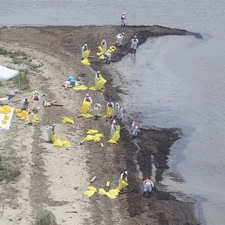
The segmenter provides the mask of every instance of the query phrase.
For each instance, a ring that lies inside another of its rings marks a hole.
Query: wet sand
[[[80,79],[85,84],[91,87],[94,83],[94,72],[99,69],[108,81],[104,92],[89,92],[94,101],[99,102],[104,106],[107,100],[119,101],[119,89],[112,86],[113,75],[111,71],[111,67],[92,59],[92,67],[88,68],[80,64],[80,47],[86,41],[89,47],[93,51],[91,55],[95,55],[96,48],[102,39],[106,39],[109,45],[114,44],[116,34],[121,31],[119,26],[87,26],[83,27],[4,27],[0,29],[0,46],[15,51],[22,51],[29,55],[38,66],[38,70],[29,74],[30,84],[30,90],[24,91],[11,100],[11,104],[19,107],[20,102],[25,96],[29,96],[34,87],[39,89],[43,98],[51,99],[63,104],[63,107],[53,107],[41,110],[40,121],[36,126],[30,127],[24,126],[22,122],[14,118],[12,128],[1,136],[1,143],[3,154],[9,151],[14,154],[16,159],[22,161],[17,167],[21,170],[21,174],[14,183],[1,184],[2,201],[8,206],[2,217],[4,224],[31,224],[34,219],[35,210],[40,207],[45,207],[51,210],[55,215],[59,224],[138,224],[197,225],[193,204],[179,201],[169,193],[165,192],[160,185],[163,171],[168,168],[167,161],[170,146],[179,138],[181,133],[179,129],[152,129],[142,130],[139,137],[135,140],[130,137],[126,128],[122,129],[121,139],[118,145],[105,144],[104,149],[93,143],[79,144],[88,129],[96,128],[105,134],[105,140],[109,139],[110,121],[106,122],[104,118],[97,120],[79,118],[81,103],[86,92],[76,92],[70,89],[64,89],[62,85],[68,75],[72,74],[76,77],[81,73],[85,73],[89,76]],[[136,32],[142,45],[148,38],[165,35],[193,35],[199,39],[200,35],[183,30],[166,28],[159,26],[131,26],[126,29],[126,36],[125,45],[118,50],[117,54],[111,60],[116,63],[129,53],[129,41]],[[116,187],[120,171],[128,168],[129,178],[129,187],[126,193],[121,194],[115,201],[96,195],[89,199],[83,196],[83,193],[89,185],[89,180],[94,176],[98,177],[93,186],[102,187],[108,179]],[[46,143],[46,128],[49,123],[56,123],[56,133],[59,138],[72,141],[72,147],[68,149],[57,149]],[[158,191],[149,198],[142,198],[142,176],[152,175],[152,163],[156,168],[156,175],[155,180]],[[72,117],[75,121],[75,125],[69,126],[62,125],[61,120],[65,116]],[[10,64],[1,57],[0,62],[6,66]],[[13,198],[8,190],[14,193]],[[14,142],[16,136],[16,152]],[[77,213],[67,213],[75,210]],[[17,70],[19,65],[14,65]]]

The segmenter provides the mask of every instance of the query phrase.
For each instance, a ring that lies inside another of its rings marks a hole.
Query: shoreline
[[[140,185],[142,184],[139,172],[135,164],[134,159],[139,162],[141,171],[148,174],[152,172],[151,166],[147,168],[143,168],[143,159],[147,159],[145,153],[149,153],[148,157],[152,156],[157,158],[154,162],[158,171],[156,182],[160,182],[160,176],[167,167],[166,161],[169,154],[169,148],[178,138],[178,129],[160,129],[159,131],[155,130],[150,130],[142,133],[136,140],[141,147],[141,151],[137,154],[134,150],[135,146],[125,129],[121,134],[121,139],[118,145],[112,146],[106,144],[104,148],[100,149],[94,144],[86,144],[80,147],[81,151],[85,151],[86,158],[82,160],[82,164],[89,169],[82,183],[79,193],[80,195],[84,190],[84,186],[88,184],[88,180],[97,174],[97,182],[103,185],[109,178],[113,183],[117,182],[119,175],[122,170],[127,168],[129,173],[129,186],[127,194],[122,194],[115,200],[111,200],[97,196],[93,196],[89,201],[88,205],[83,205],[82,207],[91,209],[91,218],[85,224],[145,224],[149,222],[152,224],[169,224],[178,225],[181,223],[192,225],[197,224],[193,211],[193,204],[177,201],[170,193],[158,191],[151,199],[143,199],[141,193]],[[25,47],[49,55],[53,58],[57,58],[65,68],[63,68],[63,74],[58,81],[53,81],[57,88],[66,76],[67,70],[76,75],[84,70],[87,74],[93,74],[93,71],[80,65],[80,47],[85,39],[91,49],[96,49],[98,43],[104,38],[111,44],[114,40],[115,35],[120,31],[120,27],[116,26],[90,26],[70,27],[55,26],[33,27],[20,27],[0,28],[0,43],[16,44],[21,48]],[[140,43],[144,43],[149,37],[167,35],[193,35],[200,38],[200,34],[192,33],[184,30],[167,28],[159,26],[127,26],[127,32],[126,43],[113,58],[114,63],[120,60],[128,53],[128,42],[135,32],[141,34]],[[43,80],[42,91],[46,94],[54,93],[51,97],[56,97],[62,101],[70,96],[67,104],[72,104],[65,108],[70,115],[79,113],[81,101],[86,92],[82,92],[69,94],[67,90],[57,94],[52,86],[49,91],[48,81],[50,84],[55,75],[50,74],[45,84],[46,75]],[[114,101],[119,101],[119,89],[112,86],[113,76],[109,68],[104,64],[93,62],[91,68],[102,71],[103,76],[107,79],[107,83],[104,93],[90,93],[93,97],[102,103],[110,99]],[[110,125],[102,119],[96,123],[96,121],[79,119],[75,116],[75,121],[77,121],[79,129],[76,136],[81,138],[84,135],[87,128],[97,128],[107,134],[109,133]],[[41,125],[39,136],[43,136],[43,130],[47,122],[53,122],[54,115],[58,127],[61,119],[57,108],[53,112],[49,109],[42,117],[44,120]],[[82,81],[89,85],[94,82],[90,75]],[[39,202],[35,199],[36,206],[43,204],[44,196]],[[46,162],[46,157],[42,149],[39,154]],[[43,140],[39,140],[41,145],[49,151],[47,144],[43,144]],[[52,174],[48,174],[47,180],[51,179]],[[66,113],[60,109],[61,115]],[[72,128],[66,132],[74,132]],[[33,147],[32,151],[41,147]],[[56,149],[52,151],[66,151]],[[30,155],[35,156],[35,151]],[[55,155],[60,157],[60,152]],[[63,129],[59,133],[63,135]],[[147,149],[150,144],[151,150]],[[53,200],[53,205],[57,205]],[[77,129],[76,124],[73,128]],[[50,157],[52,161],[55,158]],[[56,65],[57,61],[52,64]],[[70,169],[74,166],[75,161]],[[82,198],[83,202],[87,201]],[[47,181],[43,181],[45,185]],[[64,202],[62,204],[68,204]]]

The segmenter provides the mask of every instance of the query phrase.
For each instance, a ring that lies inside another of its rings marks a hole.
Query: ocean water
[[[177,127],[182,128],[184,137],[174,144],[169,162],[170,170],[165,173],[163,183],[173,192],[179,191],[186,194],[201,204],[206,224],[211,225],[223,225],[225,220],[225,193],[224,189],[225,183],[225,130],[224,126],[225,118],[225,87],[224,72],[225,44],[224,40],[225,32],[224,26],[225,18],[225,1],[201,0],[194,1],[186,0],[144,0],[140,1],[134,0],[97,1],[85,0],[0,0],[0,25],[85,25],[94,24],[98,25],[113,24],[120,24],[120,13],[126,10],[129,24],[142,25],[150,25],[155,24],[186,29],[203,34],[204,39],[200,40],[193,37],[182,37],[174,36],[149,39],[146,43],[138,48],[136,58],[126,57],[120,62],[114,65],[115,69],[119,72],[123,88],[129,95],[122,96],[124,103],[131,113],[139,113],[144,124],[162,127]],[[170,172],[182,174],[183,182],[177,182],[170,176]]]

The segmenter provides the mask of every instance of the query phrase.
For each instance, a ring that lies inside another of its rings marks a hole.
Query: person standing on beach
[[[94,114],[96,120],[100,117],[101,111],[101,104],[99,103],[95,103],[93,108]]]
[[[123,28],[124,29],[126,25],[126,14],[124,11],[121,16],[121,28]]]
[[[137,38],[136,34],[131,40],[131,48],[130,46],[131,50],[131,55],[132,53],[135,57],[136,54],[136,51],[139,41]]]
[[[116,37],[116,44],[115,42],[116,46],[120,47],[118,46],[122,46],[125,34],[124,32],[117,34]]]
[[[88,46],[86,42],[82,47],[81,50],[82,58],[84,58],[85,51],[88,50]]]
[[[146,178],[143,182],[144,190],[143,196],[144,196],[148,197],[151,192],[152,194],[152,192],[154,189],[154,184],[152,180],[150,178]]]
[[[106,51],[107,49],[107,43],[105,39],[103,39],[100,44]]]

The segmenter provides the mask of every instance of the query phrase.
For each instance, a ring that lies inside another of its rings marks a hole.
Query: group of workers
[[[33,107],[31,107],[31,102],[30,102],[28,97],[27,97],[23,100],[21,109],[26,111],[28,115],[28,124],[32,125],[32,124],[34,113],[38,112],[38,108],[40,103],[40,94],[37,90],[33,90],[35,91],[32,94],[31,99],[33,102]]]
[[[146,177],[143,181],[143,196],[145,197],[149,197],[152,192],[157,190],[156,189],[156,188],[152,180],[148,177]],[[129,171],[126,170],[122,171],[120,175],[119,182],[123,181],[128,182],[128,172]]]
[[[106,102],[106,119],[111,119],[111,123],[110,134],[112,138],[116,130],[120,123],[124,121],[124,109],[120,103],[114,103],[111,101]],[[121,47],[123,44],[125,36],[126,18],[126,13],[121,14],[121,24],[122,32],[116,35],[116,40],[115,42],[117,47]],[[144,196],[148,197],[149,195],[155,188],[153,181],[147,176],[143,181]],[[101,115],[102,105],[96,101],[93,105],[93,109],[94,119],[98,119]],[[131,40],[130,50],[131,54],[135,55],[136,51],[139,41],[136,34]],[[131,135],[135,137],[137,136],[140,130],[140,126],[137,121],[133,121],[131,125]],[[48,137],[48,141],[51,142],[51,136],[55,134],[55,124],[48,126],[47,131]],[[128,171],[126,170],[121,172],[120,176],[119,181],[128,181]],[[110,64],[111,60],[111,54],[106,51],[104,53],[105,59],[106,64]],[[86,42],[81,49],[82,58],[85,58],[85,51],[88,50],[88,46]],[[83,102],[88,102],[92,104],[93,100],[89,95],[88,92],[84,98]],[[107,49],[107,43],[104,38],[101,42],[101,46],[105,49]],[[95,86],[101,74],[100,71],[97,71],[95,77]],[[28,109],[27,102],[24,102],[24,107],[26,106]],[[35,98],[32,99],[35,101]]]

